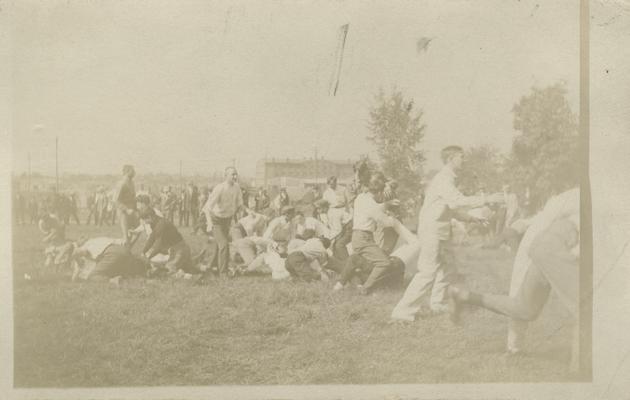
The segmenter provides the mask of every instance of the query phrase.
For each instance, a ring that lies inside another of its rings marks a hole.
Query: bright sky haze
[[[507,152],[514,136],[511,108],[533,85],[546,86],[563,80],[567,84],[572,110],[578,111],[579,55],[579,1],[542,2],[485,0],[436,2],[344,1],[292,2],[122,1],[20,1],[13,6],[13,165],[16,172],[26,171],[29,152],[34,172],[54,174],[54,141],[59,136],[61,173],[119,173],[122,164],[133,163],[138,172],[178,172],[181,159],[184,174],[219,172],[234,159],[242,175],[254,176],[256,160],[266,157],[287,158],[313,157],[316,147],[319,156],[334,159],[354,159],[375,149],[366,139],[369,108],[380,88],[388,92],[395,87],[424,111],[423,120],[427,127],[423,144],[430,167],[438,166],[438,151],[448,144],[474,145],[489,144]],[[349,24],[338,93],[332,97],[328,91],[334,68],[339,26]],[[419,52],[417,44],[420,38],[433,38],[425,50]]]

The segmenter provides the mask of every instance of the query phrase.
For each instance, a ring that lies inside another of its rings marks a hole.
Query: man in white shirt
[[[206,216],[207,220],[212,222],[212,232],[217,248],[217,259],[218,275],[228,272],[229,257],[229,235],[231,223],[235,215],[243,206],[242,192],[238,183],[238,173],[234,167],[227,167],[225,171],[225,181],[215,186],[206,203],[203,210]]]
[[[385,187],[386,180],[383,174],[379,172],[372,172],[369,183],[369,191],[358,195],[354,202],[352,245],[355,254],[362,257],[372,268],[370,273],[362,288],[363,294],[369,294],[377,286],[394,279],[402,279],[404,272],[404,266],[397,262],[393,262],[373,238],[379,223],[387,227],[396,226],[396,219],[385,212],[386,203],[378,203],[376,199],[380,197]],[[394,199],[393,204],[398,201]]]
[[[323,194],[323,200],[327,201],[329,206],[328,213],[328,220],[331,231],[336,235],[341,233],[343,225],[348,221],[346,210],[346,204],[345,191],[341,188],[338,185],[336,176],[330,176],[327,181],[328,187]]]
[[[431,291],[430,307],[433,312],[443,312],[448,310],[446,292],[450,276],[453,272],[453,266],[447,262],[450,242],[452,237],[451,220],[458,217],[457,209],[463,207],[479,207],[489,203],[502,201],[502,194],[496,194],[492,196],[464,196],[455,185],[456,174],[462,167],[464,151],[460,146],[448,146],[441,151],[441,156],[444,166],[435,176],[427,188],[425,200],[419,216],[418,233],[421,243],[421,251],[418,260],[418,271],[414,276],[401,299],[392,312],[391,317],[393,321],[415,321],[416,314],[420,311],[422,298]]]
[[[311,230],[315,232],[315,236],[320,237],[325,237],[330,240],[334,239],[334,235],[326,224],[320,220],[313,217],[305,217],[302,212],[297,212],[293,220],[295,227],[295,233],[298,238],[302,236],[306,230]]]
[[[246,209],[246,215],[238,220],[237,224],[232,227],[230,234],[233,242],[240,239],[252,236],[261,236],[265,229],[268,221],[268,217],[262,214],[256,212],[250,209]]]

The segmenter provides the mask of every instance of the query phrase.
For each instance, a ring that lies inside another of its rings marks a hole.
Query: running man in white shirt
[[[441,151],[441,156],[444,166],[433,179],[427,189],[424,203],[419,216],[418,233],[421,243],[421,249],[418,261],[418,271],[414,276],[401,299],[392,312],[391,317],[393,321],[414,321],[421,308],[421,302],[424,296],[430,292],[430,309],[435,312],[443,312],[448,311],[446,291],[449,283],[449,277],[454,271],[448,260],[449,245],[452,237],[451,219],[458,217],[457,209],[463,207],[479,207],[489,203],[502,202],[503,194],[496,194],[492,196],[464,196],[455,185],[456,174],[462,167],[464,152],[460,146],[448,146]]]
[[[548,213],[543,220],[537,221],[542,230],[534,229],[521,248],[526,249],[529,262],[516,292],[509,295],[481,294],[453,286],[449,287],[449,292],[456,302],[478,306],[511,318],[511,339],[508,344],[508,354],[515,354],[521,351],[524,330],[528,322],[536,319],[544,306],[551,291],[555,292],[560,301],[576,320],[579,312],[579,236],[580,232],[579,217],[579,207],[575,207],[569,215],[553,215]],[[573,370],[577,370],[579,363],[579,333],[577,323],[575,327],[571,365]]]

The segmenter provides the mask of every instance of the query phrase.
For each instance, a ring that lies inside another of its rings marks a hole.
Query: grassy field
[[[118,287],[105,283],[71,283],[68,276],[45,271],[36,273],[36,265],[41,263],[41,236],[34,226],[18,226],[13,228],[14,314],[14,382],[16,387],[75,387],[248,384],[345,384],[480,382],[543,382],[571,380],[566,366],[569,356],[570,333],[567,316],[554,297],[530,330],[530,353],[516,360],[504,357],[506,322],[504,318],[482,310],[468,310],[461,326],[453,326],[446,316],[430,317],[409,326],[387,325],[389,314],[401,295],[401,291],[379,292],[364,298],[352,289],[342,293],[331,292],[330,284],[275,282],[266,277],[244,277],[232,280],[217,279],[204,286],[194,286],[188,281],[138,279],[125,281]],[[484,291],[505,292],[508,286],[513,255],[503,250],[484,250],[463,246],[455,250],[458,269],[470,287]],[[118,227],[95,228],[71,225],[67,237],[76,238],[81,234],[118,236]],[[194,251],[199,249],[204,239],[182,230]],[[24,280],[24,273],[33,274],[33,280]]]

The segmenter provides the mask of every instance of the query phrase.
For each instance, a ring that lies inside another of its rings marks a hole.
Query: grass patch
[[[504,356],[506,319],[488,312],[476,309],[465,315],[463,328],[452,326],[446,317],[427,318],[409,326],[391,326],[387,324],[389,314],[401,295],[401,291],[383,291],[364,298],[354,291],[332,292],[330,284],[275,282],[266,277],[246,277],[234,280],[216,279],[203,286],[194,286],[188,281],[134,279],[125,281],[118,287],[103,283],[70,283],[68,277],[48,272],[34,272],[41,261],[40,235],[34,226],[18,226],[13,229],[14,309],[14,382],[16,387],[73,387],[262,384],[356,384],[469,382],[544,382],[568,380],[569,334],[568,317],[554,297],[529,332],[530,354],[517,360],[507,360]],[[503,251],[458,247],[454,253],[459,270],[468,285],[479,291],[507,292],[513,255]],[[96,228],[69,226],[67,236],[119,234],[117,227]],[[183,231],[194,252],[200,249],[206,239]],[[24,280],[24,273],[32,274],[36,279]]]

